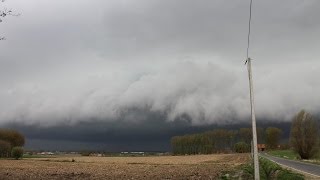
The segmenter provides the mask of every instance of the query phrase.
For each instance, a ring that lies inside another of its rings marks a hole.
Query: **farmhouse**
[[[266,147],[265,144],[257,144],[258,150],[259,151],[265,151]]]

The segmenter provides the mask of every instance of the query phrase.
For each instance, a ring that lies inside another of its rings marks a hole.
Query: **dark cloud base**
[[[62,125],[46,127],[42,127],[34,125],[28,126],[29,125],[9,124],[5,125],[6,128],[11,128],[16,129],[25,134],[27,140],[26,149],[41,150],[65,150],[69,151],[90,150],[95,150],[112,152],[125,151],[170,151],[170,138],[173,136],[202,132],[218,128],[235,129],[243,127],[251,127],[250,122],[246,123],[237,123],[230,125],[222,125],[216,124],[193,126],[190,122],[180,120],[172,122],[167,122],[160,119],[155,119],[146,121],[134,123],[132,122],[120,122],[114,123],[98,121],[94,122],[83,122],[72,125]],[[289,138],[290,122],[274,122],[266,120],[261,120],[257,122],[258,127],[265,128],[271,126],[282,128],[284,132],[284,138]]]

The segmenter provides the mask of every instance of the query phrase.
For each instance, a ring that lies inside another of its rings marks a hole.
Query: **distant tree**
[[[252,129],[250,128],[240,128],[238,135],[239,134],[240,141],[242,141],[248,144],[251,144],[252,138]],[[262,144],[265,143],[265,132],[263,128],[261,128],[257,127],[257,136],[258,144]]]
[[[266,144],[267,148],[272,149],[276,149],[278,147],[280,139],[282,134],[282,130],[278,128],[272,127],[268,127],[266,130]]]
[[[252,138],[252,129],[250,128],[240,128],[239,133],[239,134],[241,141],[242,141],[248,144],[251,144]]]
[[[11,156],[17,160],[21,158],[22,158],[24,151],[22,147],[14,147],[13,149],[12,147]]]
[[[257,138],[258,144],[265,144],[266,134],[265,135],[265,130],[262,128],[257,127]]]
[[[2,140],[0,140],[0,158],[3,157],[10,157],[11,148],[11,144],[9,142]]]
[[[181,136],[175,136],[171,138],[171,143],[172,151],[174,155],[194,154],[208,154],[212,153],[213,149],[213,143],[207,133],[202,133],[198,134],[193,134]]]
[[[290,136],[290,141],[291,145],[294,149],[300,156],[303,159],[308,159],[315,155],[317,149],[318,135],[318,127],[317,123],[314,119],[311,114],[303,110],[302,110],[293,118],[292,122]]]
[[[25,142],[25,138],[22,134],[17,131],[8,129],[0,129],[0,140],[3,140],[9,142],[11,145],[11,147],[20,146],[24,146]]]
[[[214,151],[220,153],[218,152],[222,152],[231,151],[234,143],[235,143],[235,139],[236,137],[237,131],[228,130],[224,129],[217,129],[210,131],[206,132],[206,133],[214,144]]]
[[[252,136],[252,132],[251,128],[241,128],[238,130],[216,129],[202,133],[194,134],[189,134],[182,136],[175,136],[171,138],[171,143],[172,151],[174,155],[197,154],[223,153],[235,151],[240,153],[244,152],[248,152],[250,151]],[[258,133],[258,137],[261,139],[265,137],[265,134],[262,128],[257,128]],[[276,138],[275,142],[278,144],[279,139]],[[278,138],[277,131],[274,135]],[[272,133],[273,131],[269,131]]]

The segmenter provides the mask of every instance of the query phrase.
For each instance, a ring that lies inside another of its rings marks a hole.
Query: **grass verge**
[[[267,153],[273,156],[274,156],[287,159],[295,160],[299,159],[299,157],[298,159],[299,155],[293,151],[291,150],[271,150],[273,151],[268,151]]]
[[[320,149],[318,152],[314,157],[308,160],[304,160],[300,159],[300,157],[297,153],[292,150],[274,150],[266,152],[270,155],[277,157],[293,160],[298,160],[304,162],[306,162],[314,164],[320,165]]]
[[[267,159],[260,157],[259,160],[260,179],[263,180],[271,180],[275,179],[280,180],[289,180],[287,179],[294,180],[304,180],[304,176],[303,175],[283,168],[277,164]],[[245,179],[254,179],[254,169],[253,164],[247,164],[240,166],[240,168],[235,170],[232,172],[224,172],[222,176],[220,176],[220,179],[226,180]]]

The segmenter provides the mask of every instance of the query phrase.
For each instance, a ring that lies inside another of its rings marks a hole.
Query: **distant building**
[[[36,154],[40,155],[54,155],[54,153],[52,152],[40,152]]]
[[[257,144],[258,150],[259,151],[265,151],[266,147],[265,144]]]

